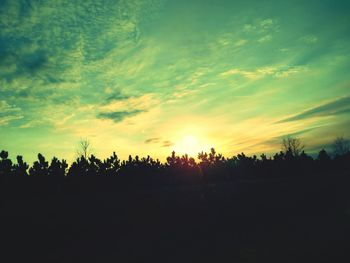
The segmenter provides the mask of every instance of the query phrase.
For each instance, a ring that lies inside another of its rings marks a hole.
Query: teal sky
[[[279,1],[133,0],[108,1],[94,0],[71,1],[67,0],[40,1],[22,0],[0,0],[0,148],[9,151],[11,157],[21,153],[26,160],[33,161],[39,151],[48,157],[56,156],[73,160],[79,139],[88,137],[98,157],[105,157],[115,151],[124,159],[128,154],[150,155],[164,159],[174,148],[178,153],[188,152],[192,154],[212,147],[229,156],[243,151],[250,154],[271,153],[279,150],[281,138],[289,135],[301,137],[310,153],[328,145],[337,136],[350,137],[350,1]]]

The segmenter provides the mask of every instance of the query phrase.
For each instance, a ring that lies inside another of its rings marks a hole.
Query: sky
[[[50,158],[54,156],[72,161],[76,156],[79,141],[86,138],[90,141],[93,153],[102,158],[108,157],[114,150],[122,159],[130,155],[150,156],[164,160],[174,149],[178,154],[188,153],[194,156],[201,150],[207,151],[212,147],[228,157],[243,152],[249,154],[272,153],[280,150],[282,137],[293,136],[302,139],[307,152],[312,153],[326,147],[338,136],[350,137],[350,2],[337,0],[242,1],[208,0],[51,0],[0,0],[0,148],[8,151],[13,159],[19,154],[29,161],[33,161],[39,152]]]

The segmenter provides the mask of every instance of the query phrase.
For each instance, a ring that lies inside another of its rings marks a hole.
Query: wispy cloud
[[[23,118],[23,116],[19,115],[1,116],[2,114],[0,116],[0,125],[6,125],[10,123],[11,121],[18,120]]]
[[[270,76],[278,78],[284,78],[289,76],[292,75],[308,71],[307,67],[303,66],[288,67],[274,66],[267,66],[265,67],[258,68],[254,70],[253,70],[231,69],[227,71],[221,73],[221,76],[239,75],[244,77],[244,78],[252,80],[260,78],[267,76]]]
[[[131,111],[124,111],[106,112],[102,112],[97,115],[97,118],[104,119],[109,119],[113,121],[114,122],[120,122],[124,120],[126,118],[134,116],[143,112],[145,111],[139,110],[133,110]]]
[[[305,36],[300,38],[300,40],[308,44],[313,44],[317,42],[318,40],[318,38],[314,35],[307,35]]]
[[[248,41],[245,39],[241,39],[237,41],[234,43],[235,48],[236,47],[240,47],[245,45]]]
[[[162,139],[159,137],[153,137],[155,138],[150,138],[145,140],[144,143],[148,144],[153,143],[157,143]]]
[[[315,117],[330,116],[340,115],[341,114],[350,113],[350,96],[346,96],[348,97],[343,97],[325,104],[320,105],[290,117],[278,121],[278,123],[288,122],[301,120],[303,119]]]
[[[258,39],[259,44],[260,43],[264,43],[269,41],[273,38],[272,37],[271,35],[266,35]]]
[[[4,100],[1,100],[0,103],[0,125],[6,125],[10,123],[12,121],[22,119],[23,117],[22,113],[20,108],[13,105],[7,104],[9,103]]]
[[[115,91],[111,91],[108,93],[108,97],[106,98],[106,102],[109,103],[113,101],[127,100],[128,99],[132,98],[132,96],[124,94],[121,91],[117,90]]]
[[[141,110],[147,110],[154,106],[159,102],[157,98],[155,98],[154,94],[144,94],[140,96],[132,96],[120,95],[118,92],[115,98],[114,96],[111,98],[107,98],[107,103],[105,103],[101,106],[99,108],[100,111],[110,111]]]
[[[162,138],[160,137],[153,137],[155,138],[150,138],[145,140],[144,143],[147,144],[157,145],[161,147],[170,147],[174,145],[174,143],[172,141],[168,140],[162,140]]]
[[[170,147],[174,145],[174,143],[168,140],[164,141],[163,140],[162,147]]]
[[[263,29],[267,29],[274,25],[275,21],[274,23],[273,19],[269,18],[267,19],[265,19],[259,22],[260,27],[265,28]]]

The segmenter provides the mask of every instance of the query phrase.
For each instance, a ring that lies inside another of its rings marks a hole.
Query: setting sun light
[[[177,152],[181,154],[188,154],[191,156],[196,156],[199,152],[203,150],[199,141],[198,138],[192,135],[187,135],[180,139],[179,141],[174,147],[175,152]]]

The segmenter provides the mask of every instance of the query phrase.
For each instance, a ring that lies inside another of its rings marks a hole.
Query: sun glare
[[[177,142],[174,147],[175,152],[179,153],[180,154],[187,154],[194,157],[201,151],[203,150],[199,141],[198,138],[192,135],[186,135]]]

